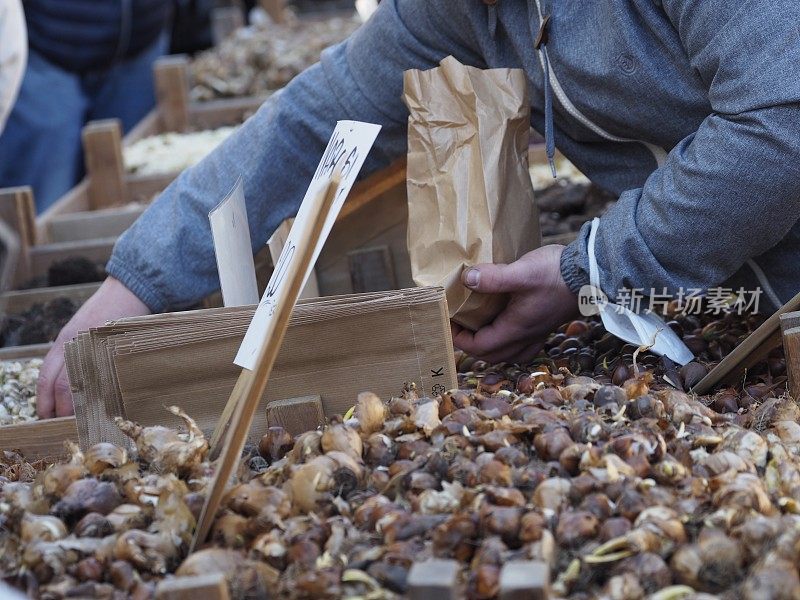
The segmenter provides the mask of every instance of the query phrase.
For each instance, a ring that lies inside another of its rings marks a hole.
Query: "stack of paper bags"
[[[255,310],[254,306],[193,311],[122,319],[81,334],[66,346],[66,362],[73,395],[81,448],[103,441],[129,446],[129,440],[113,425],[116,415],[146,425],[180,426],[180,421],[165,410],[164,406],[180,405],[208,434],[214,429],[241,370],[232,362]],[[285,340],[262,401],[261,414],[251,429],[250,440],[256,442],[265,431],[267,404],[316,395],[321,398],[325,417],[343,413],[354,404],[358,393],[369,389],[385,399],[399,394],[405,382],[415,382],[421,394],[432,395],[458,386],[447,307],[443,288],[431,287],[300,300],[295,308]]]

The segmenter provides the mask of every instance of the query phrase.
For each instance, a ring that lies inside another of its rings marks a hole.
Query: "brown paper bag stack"
[[[510,263],[540,245],[539,214],[534,202],[527,157],[530,123],[526,80],[523,71],[518,69],[483,70],[462,65],[451,56],[442,61],[440,67],[426,71],[411,70],[405,73],[404,99],[409,109],[407,182],[409,209],[408,244],[414,281],[419,285],[437,285],[445,287],[452,320],[474,331],[490,321],[504,308],[507,297],[476,294],[460,284],[461,273],[466,266],[482,263]]]
[[[163,408],[177,404],[193,417],[207,434],[214,429],[241,370],[232,362],[252,317],[254,306],[205,310],[122,319],[84,333],[66,345],[67,369],[73,393],[81,448],[104,440],[127,446],[130,441],[114,426],[114,417],[120,416],[145,425],[179,426],[181,422]],[[354,404],[358,392],[369,390],[384,398],[399,394],[405,382],[414,382],[422,393],[432,395],[458,386],[445,296],[442,288],[417,288],[402,290],[301,300],[297,305],[260,409],[263,416],[268,406],[310,396],[320,396],[325,417],[343,413]],[[250,433],[251,441],[257,441],[267,428],[266,416],[257,419]],[[303,431],[315,428],[319,422],[290,423],[287,429]]]

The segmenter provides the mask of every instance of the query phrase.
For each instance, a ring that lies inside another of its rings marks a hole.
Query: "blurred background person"
[[[20,0],[0,0],[0,132],[2,132],[7,118],[16,99],[24,71],[27,58],[27,36],[22,8]]]
[[[24,4],[28,41],[28,63],[19,93],[0,139],[0,187],[30,185],[34,191],[38,212],[43,211],[79,181],[83,174],[83,156],[81,142],[81,128],[90,120],[119,117],[125,131],[137,124],[155,104],[152,63],[167,50],[169,41],[167,33],[174,0],[25,0]]]

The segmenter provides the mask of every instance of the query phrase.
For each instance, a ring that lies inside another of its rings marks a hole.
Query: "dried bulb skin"
[[[672,584],[672,575],[668,566],[661,557],[656,554],[650,553],[642,553],[623,560],[613,569],[612,574],[616,575],[619,574],[631,573],[636,575],[646,593],[651,594]]]
[[[363,447],[362,441],[357,431],[350,427],[341,423],[329,426],[322,432],[321,444],[322,450],[326,453],[333,451],[343,452],[350,455],[356,459],[360,459],[362,455]]]
[[[800,597],[800,579],[796,568],[791,562],[780,559],[775,559],[756,567],[744,583],[741,589],[741,597],[745,600],[759,600],[763,599],[778,600],[794,600]]]
[[[600,524],[597,518],[591,513],[584,511],[575,511],[573,512],[565,512],[560,515],[558,525],[556,531],[556,538],[559,544],[565,547],[572,548],[578,548],[597,536]]]
[[[258,447],[258,451],[261,456],[271,462],[275,462],[283,458],[294,446],[294,441],[291,435],[282,427],[274,426],[269,428],[267,432],[261,439]]]
[[[114,528],[106,516],[96,512],[90,512],[85,515],[76,525],[72,532],[78,537],[86,537],[99,538],[107,536],[114,532]]]
[[[298,464],[310,460],[323,453],[321,442],[322,432],[318,431],[311,431],[297,436],[294,446],[291,452],[291,459],[293,463]]]
[[[127,452],[123,449],[113,444],[103,442],[93,446],[86,452],[84,463],[88,472],[92,475],[97,476],[103,473],[106,469],[113,468],[118,468],[128,462]]]
[[[354,413],[355,418],[358,420],[358,426],[363,435],[368,435],[378,431],[382,428],[386,417],[386,408],[381,399],[375,394],[370,392],[359,393]]]
[[[173,429],[160,426],[147,427],[143,428],[137,424],[117,417],[115,422],[119,429],[135,442],[140,458],[152,466],[156,471],[166,473],[188,474],[203,462],[209,449],[207,440],[193,419],[178,407],[170,406],[167,410],[184,421],[189,434],[181,435]]]
[[[62,499],[53,506],[52,513],[66,520],[78,519],[89,512],[95,512],[105,515],[122,503],[122,499],[115,486],[111,483],[98,481],[94,479],[82,479],[72,483],[67,490]]]
[[[50,542],[62,539],[67,536],[67,529],[64,523],[58,518],[51,516],[42,516],[26,513],[22,519],[20,531],[21,540],[25,543],[30,543],[36,541],[43,541]]]
[[[69,440],[66,445],[71,455],[70,460],[66,463],[53,465],[45,471],[42,477],[43,491],[47,494],[56,498],[63,496],[69,486],[74,482],[82,478],[86,473],[85,459],[83,454],[78,446]]]
[[[167,573],[178,557],[178,550],[168,537],[133,529],[122,533],[117,539],[114,550],[114,559],[128,561],[137,568],[156,575]]]

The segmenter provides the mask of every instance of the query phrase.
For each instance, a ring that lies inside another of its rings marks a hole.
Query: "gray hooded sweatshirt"
[[[254,250],[259,249],[283,220],[295,213],[337,119],[351,119],[378,123],[384,127],[364,168],[365,176],[406,153],[407,110],[401,99],[405,69],[430,69],[450,54],[462,63],[483,68],[510,67],[525,69],[530,89],[533,127],[548,136],[594,182],[620,195],[617,203],[600,221],[595,247],[602,289],[613,298],[621,288],[676,292],[722,285],[763,289],[763,298],[776,305],[800,291],[800,4],[795,0],[743,0],[739,2],[676,0],[383,0],[371,20],[270,100],[233,136],[201,163],[183,173],[119,240],[107,270],[155,311],[187,306],[219,286],[207,214],[242,175]],[[561,273],[573,292],[588,282],[587,225],[562,254]],[[547,44],[534,47],[544,15],[549,16]],[[547,128],[545,105],[550,97],[553,128]]]

